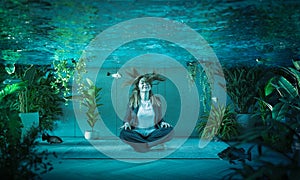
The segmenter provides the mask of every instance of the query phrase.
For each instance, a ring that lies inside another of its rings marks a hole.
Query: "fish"
[[[258,63],[256,64],[265,64],[266,65],[272,63],[272,59],[270,58],[266,58],[258,57],[254,60]]]
[[[120,79],[122,77],[120,73],[118,71],[117,73],[113,73],[107,72],[107,76],[110,76],[116,79]]]
[[[211,100],[216,103],[218,100],[218,98],[216,97],[212,97]]]
[[[52,136],[47,133],[43,133],[42,136],[42,140],[45,141],[46,141],[50,144],[58,144],[63,142],[63,141],[60,137],[56,136]]]
[[[23,80],[17,79],[5,79],[2,83],[6,85],[10,85],[21,82]]]
[[[224,160],[228,160],[230,164],[236,164],[235,161],[238,161],[245,162],[245,160],[247,160],[251,161],[251,151],[250,153],[251,148],[246,152],[244,148],[238,148],[231,146],[225,149],[217,154],[220,158],[220,159]]]

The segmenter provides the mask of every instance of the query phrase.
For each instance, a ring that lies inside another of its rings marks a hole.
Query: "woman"
[[[165,79],[154,73],[139,76],[134,82],[134,86],[131,97],[130,96],[127,112],[124,120],[124,124],[120,133],[120,138],[126,143],[132,146],[136,152],[145,152],[149,151],[152,147],[165,142],[171,140],[174,133],[171,125],[163,121],[162,115],[162,111],[161,102],[159,98],[153,95],[151,90],[152,86],[152,82],[156,80],[160,81],[164,81]]]

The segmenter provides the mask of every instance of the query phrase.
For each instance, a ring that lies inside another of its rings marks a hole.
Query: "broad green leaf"
[[[298,92],[296,88],[285,78],[281,76],[278,81],[278,83],[280,86],[281,87],[293,98],[297,97],[298,96]]]
[[[297,70],[300,70],[300,61],[293,61],[295,60],[292,61],[294,65]]]
[[[277,103],[274,107],[272,113],[272,117],[273,119],[281,121],[285,116],[289,109],[289,105],[285,103],[279,102],[281,103]]]
[[[298,70],[291,68],[289,68],[289,69],[291,73],[296,79],[299,86],[300,86],[300,72]]]
[[[271,94],[274,90],[275,89],[272,83],[272,81],[276,78],[271,78],[268,82],[266,86],[265,87],[265,96],[267,96]]]

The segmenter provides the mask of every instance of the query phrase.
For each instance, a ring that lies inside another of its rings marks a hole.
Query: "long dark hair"
[[[152,89],[153,82],[156,81],[165,81],[165,78],[162,76],[158,74],[154,73],[149,73],[142,75],[136,78],[134,82],[133,81],[133,86],[132,93],[129,99],[129,106],[135,108],[136,108],[139,106],[140,100],[141,99],[139,95],[140,92],[139,87],[139,81],[143,78],[145,78],[145,81],[149,83]],[[161,105],[160,104],[157,100],[153,95],[152,90],[150,90],[149,95],[149,97],[152,103],[157,103],[157,105]]]

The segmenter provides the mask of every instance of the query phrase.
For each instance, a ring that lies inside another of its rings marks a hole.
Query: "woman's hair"
[[[142,78],[146,79],[144,80],[149,83],[152,88],[152,86],[154,81],[165,81],[165,78],[158,74],[154,73],[149,73],[142,75],[138,77],[134,80],[133,85],[132,93],[129,100],[129,106],[134,108],[138,107],[138,106],[140,102],[140,98],[139,93],[140,93],[139,86],[139,82]],[[150,100],[154,103],[155,99],[154,100],[152,90],[150,90],[149,95]]]

